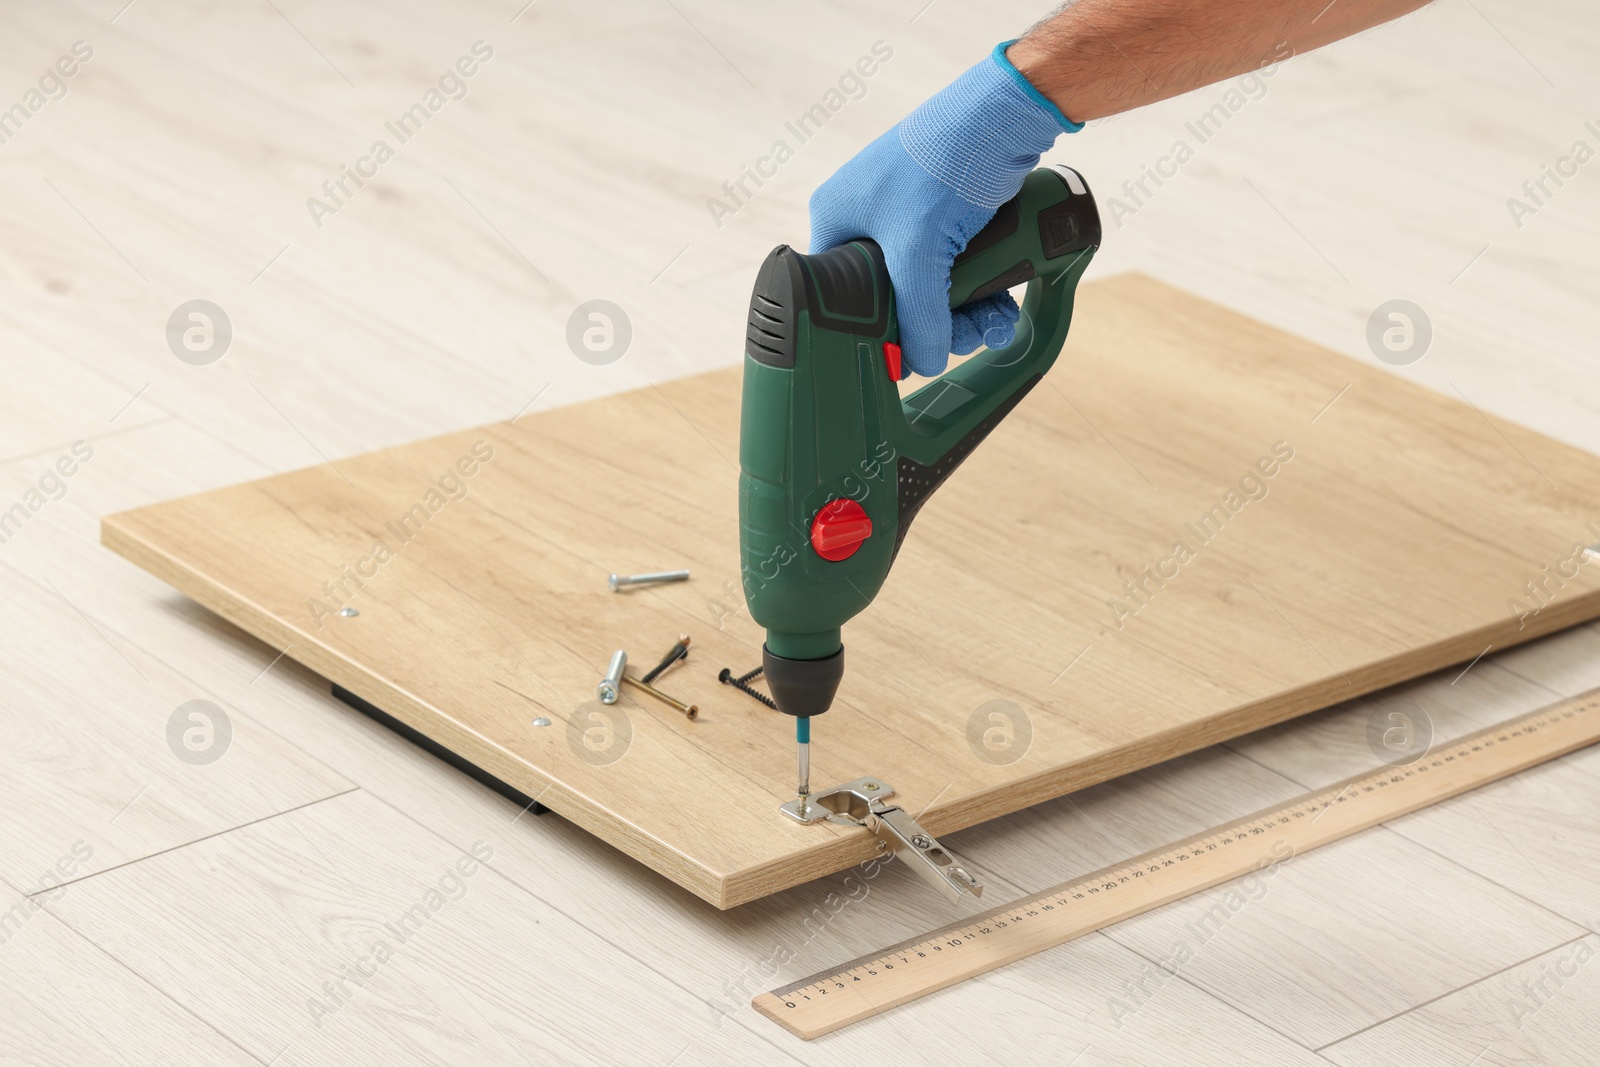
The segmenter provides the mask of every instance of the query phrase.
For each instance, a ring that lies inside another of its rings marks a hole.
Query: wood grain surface
[[[1087,286],[1063,364],[925,509],[880,598],[846,632],[850,666],[835,712],[818,723],[812,778],[818,785],[870,773],[887,778],[933,833],[951,832],[1130,770],[1600,615],[1600,574],[1572,562],[1600,483],[1594,458],[1139,276]],[[716,681],[717,669],[755,664],[761,632],[739,609],[734,492],[739,372],[733,368],[107,517],[103,541],[208,607],[421,730],[720,907],[730,907],[869,858],[877,842],[860,830],[787,824],[774,810],[790,789],[792,752],[785,721]],[[662,684],[703,709],[697,724],[628,693],[607,726],[594,718],[593,687],[614,647],[651,661],[683,630],[696,639],[690,660]],[[685,566],[692,582],[611,595],[605,574]],[[1013,725],[1011,750],[968,744],[990,726],[997,712]],[[1549,605],[1536,612],[1524,582],[1544,581]]]

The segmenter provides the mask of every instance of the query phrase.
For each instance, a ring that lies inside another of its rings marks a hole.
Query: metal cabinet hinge
[[[982,897],[983,885],[948,854],[934,837],[921,827],[913,816],[899,806],[887,802],[895,793],[894,788],[882,779],[867,777],[785,803],[780,807],[784,814],[804,824],[828,821],[867,828],[953,903],[966,894]]]

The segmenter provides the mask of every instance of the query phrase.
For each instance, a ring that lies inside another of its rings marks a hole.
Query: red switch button
[[[872,533],[872,523],[862,507],[853,500],[843,498],[832,501],[821,509],[812,523],[810,534],[811,544],[819,556],[830,561],[840,561],[850,557]]]
[[[884,342],[883,349],[887,370],[891,381],[898,382],[904,377],[902,361],[902,350],[900,346],[891,342]]]

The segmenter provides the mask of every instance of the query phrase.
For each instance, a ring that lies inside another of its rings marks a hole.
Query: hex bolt
[[[624,587],[637,585],[684,581],[688,580],[690,576],[689,569],[646,573],[634,575],[621,575],[613,573],[608,576],[609,589],[615,593]]]
[[[613,653],[605,675],[597,687],[597,696],[602,703],[608,705],[613,704],[617,701],[627,660],[626,651],[619,649]]]

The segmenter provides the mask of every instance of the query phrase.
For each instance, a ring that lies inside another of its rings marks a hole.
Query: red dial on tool
[[[841,498],[830,502],[821,509],[813,521],[810,533],[811,544],[819,556],[830,561],[840,561],[852,556],[872,532],[872,522],[860,505],[853,500]]]

